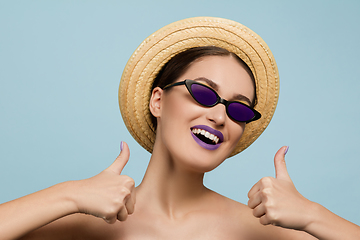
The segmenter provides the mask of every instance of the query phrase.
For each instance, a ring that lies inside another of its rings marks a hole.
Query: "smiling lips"
[[[223,135],[221,132],[214,129],[208,126],[204,125],[197,125],[191,128],[191,133],[195,141],[202,147],[209,150],[214,150],[218,148],[223,141]]]
[[[218,143],[219,139],[218,137],[210,133],[209,132],[202,129],[197,128],[193,128],[192,131],[194,134],[198,136],[199,134],[204,136],[205,138],[209,139],[216,144]]]

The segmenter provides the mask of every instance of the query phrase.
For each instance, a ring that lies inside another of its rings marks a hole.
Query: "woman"
[[[78,181],[66,182],[0,206],[0,224],[1,239],[13,239],[22,237],[26,239],[317,239],[358,239],[360,232],[359,227],[340,218],[318,205],[302,197],[296,190],[287,173],[284,158],[288,147],[281,147],[275,156],[276,178],[263,178],[250,190],[248,206],[236,202],[207,189],[203,184],[204,173],[213,170],[228,157],[240,152],[252,143],[267,126],[274,112],[278,95],[278,74],[273,57],[266,45],[255,33],[241,25],[227,20],[214,18],[193,18],[172,24],[160,30],[144,41],[130,59],[126,67],[121,81],[119,94],[120,106],[124,121],[134,138],[152,154],[147,171],[141,184],[134,189],[134,180],[120,174],[129,159],[129,150],[126,143],[121,144],[121,153],[111,166],[93,178]]]

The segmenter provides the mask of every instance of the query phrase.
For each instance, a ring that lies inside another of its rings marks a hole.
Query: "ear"
[[[149,104],[149,108],[151,113],[152,113],[154,117],[160,117],[161,109],[161,103],[163,92],[163,90],[159,87],[157,87],[153,89]]]

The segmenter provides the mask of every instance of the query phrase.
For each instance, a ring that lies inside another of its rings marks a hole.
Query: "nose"
[[[227,117],[225,105],[221,104],[218,104],[213,107],[210,107],[207,112],[207,116],[206,114],[208,120],[219,126],[223,126],[225,123],[226,117]]]

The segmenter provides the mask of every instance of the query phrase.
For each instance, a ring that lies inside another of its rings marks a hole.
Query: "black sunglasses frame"
[[[187,79],[185,80],[180,82],[176,82],[172,84],[167,85],[162,89],[165,90],[174,86],[185,85],[188,91],[196,102],[197,102],[201,105],[207,107],[212,107],[220,103],[224,104],[226,108],[226,112],[229,117],[230,118],[234,121],[239,122],[243,122],[245,121],[239,121],[235,119],[229,114],[228,110],[228,106],[232,103],[237,103],[243,105],[249,109],[254,113],[254,117],[251,119],[244,122],[248,123],[257,120],[261,118],[261,114],[257,111],[249,106],[241,102],[237,101],[228,101],[220,97],[216,91],[210,87],[197,81]],[[210,105],[203,105],[205,104],[199,102],[194,96],[192,92],[191,87],[193,84],[197,84],[205,87],[214,92],[217,98],[217,100],[214,104]]]

